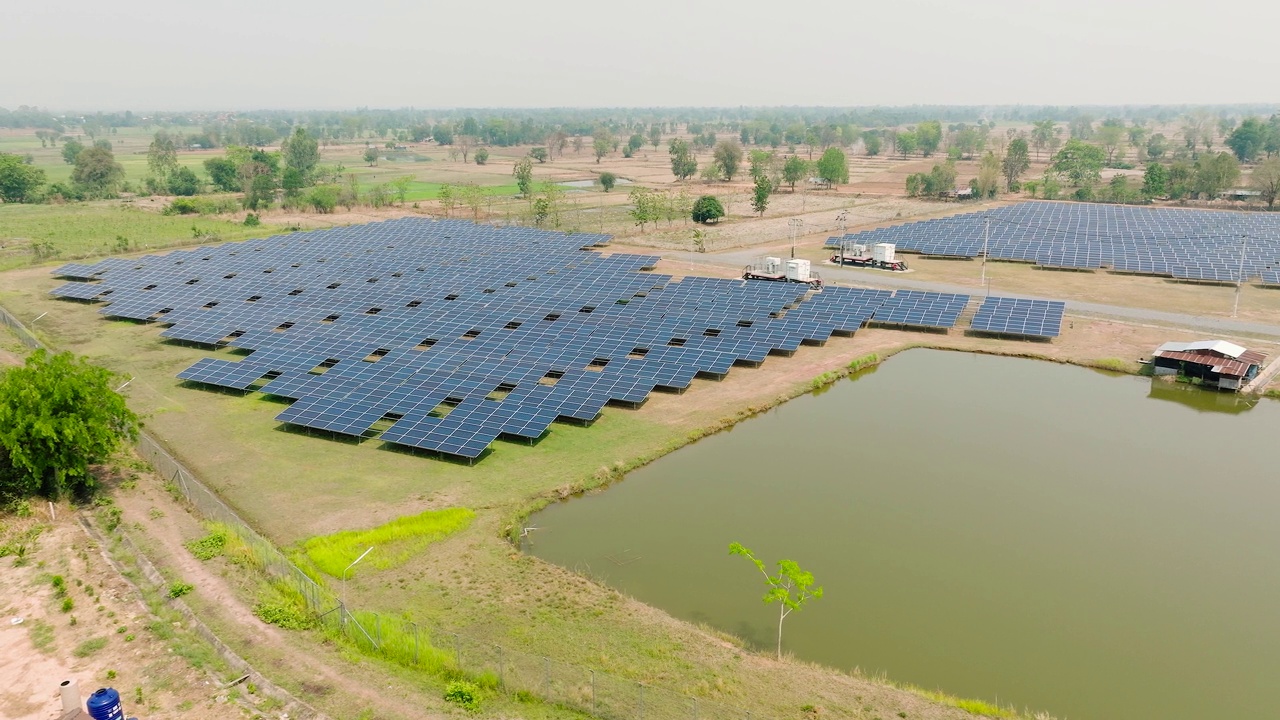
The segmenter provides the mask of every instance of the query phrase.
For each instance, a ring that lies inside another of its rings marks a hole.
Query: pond
[[[1280,486],[1273,471],[1280,407],[1137,378],[1030,360],[913,349],[824,392],[808,395],[670,454],[603,492],[556,504],[534,517],[531,553],[583,572],[681,618],[710,623],[769,650],[775,641],[776,607],[762,605],[763,579],[745,559],[728,555],[729,542],[741,542],[770,564],[787,557],[813,572],[827,595],[786,620],[783,648],[801,658],[968,696],[1051,713],[1060,718],[1185,718],[1274,716],[1270,691],[1280,675],[1280,520]]]

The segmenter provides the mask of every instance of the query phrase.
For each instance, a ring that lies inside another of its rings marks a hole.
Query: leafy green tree
[[[1105,152],[1101,148],[1072,137],[1051,159],[1049,170],[1065,177],[1073,186],[1085,186],[1094,184],[1100,181],[1100,172],[1106,160]]]
[[[532,203],[531,208],[535,225],[540,227],[548,218],[551,213],[551,208],[550,201],[544,197],[536,197]]]
[[[70,165],[74,165],[78,155],[85,147],[79,140],[72,138],[65,141],[61,151],[61,155],[65,163]]]
[[[979,197],[986,198],[994,198],[998,191],[998,186],[1002,168],[1001,160],[993,152],[989,151],[981,158],[978,175],[974,181],[974,189]]]
[[[755,176],[751,201],[753,209],[762,217],[768,206],[770,196],[773,191],[773,186],[769,178],[764,174]]]
[[[1179,159],[1168,165],[1166,189],[1169,197],[1176,200],[1186,197],[1192,192],[1193,182],[1195,175],[1195,167],[1185,160]]]
[[[627,146],[633,153],[641,148],[645,143],[645,139],[643,135],[637,133],[631,135],[628,141]]]
[[[829,186],[848,183],[849,177],[847,159],[843,151],[832,146],[826,150],[816,164],[817,175]]]
[[[167,131],[162,130],[157,132],[149,146],[147,154],[147,164],[152,175],[163,184],[172,172],[176,171],[178,166],[177,157],[177,148],[174,138]]]
[[[548,149],[545,147],[532,147],[529,153],[529,157],[541,164],[546,163],[548,159]]]
[[[313,180],[315,171],[320,159],[320,155],[318,141],[304,127],[297,127],[291,136],[282,143],[282,153],[285,169],[295,169],[300,175],[305,185],[309,185]]]
[[[732,181],[739,169],[743,158],[742,146],[735,140],[725,140],[716,144],[713,153],[714,160],[721,170],[725,180]]]
[[[1085,115],[1081,115],[1072,119],[1068,125],[1071,139],[1080,140],[1087,140],[1092,138],[1094,133],[1092,117]]]
[[[490,157],[489,149],[483,147],[476,150],[474,154],[474,160],[477,165],[485,165]]]
[[[306,186],[306,182],[301,171],[295,168],[287,167],[283,171],[280,184],[285,198],[296,198],[301,194],[301,190]]]
[[[1123,160],[1123,149],[1127,136],[1124,127],[1111,124],[1103,124],[1096,133],[1096,139],[1106,154],[1105,165],[1110,168],[1119,160]],[[1116,158],[1119,152],[1120,157]]]
[[[0,477],[10,477],[10,487],[0,488],[0,492],[18,497],[40,494],[55,499],[70,493],[79,496],[89,495],[98,485],[88,466],[107,458],[124,439],[136,436],[137,419],[112,387],[118,379],[108,371],[66,353],[52,355],[37,349],[22,366],[9,369],[0,378],[0,443],[12,472],[0,472]]]
[[[473,183],[461,186],[460,196],[463,203],[473,211],[473,220],[479,220],[479,213],[484,204],[487,194],[486,189]]]
[[[226,192],[235,192],[241,189],[241,185],[237,172],[237,167],[234,161],[226,157],[217,157],[204,160],[204,168],[209,175],[211,183],[219,190]]]
[[[440,187],[437,194],[437,200],[445,213],[446,217],[450,217],[452,209],[456,206],[458,200],[456,195],[454,186],[448,183],[444,183]],[[527,191],[523,193],[527,196]]]
[[[1253,162],[1262,154],[1268,138],[1269,128],[1260,119],[1253,117],[1248,117],[1226,137],[1226,144],[1232,151],[1240,162],[1245,163]]]
[[[954,163],[949,162],[934,165],[927,177],[926,184],[926,193],[935,196],[941,196],[955,192],[957,173]]]
[[[520,195],[525,198],[530,198],[533,186],[533,165],[531,159],[527,157],[516,162],[513,168],[513,172]]]
[[[919,197],[924,191],[924,187],[926,175],[922,173],[912,173],[907,176],[905,180],[905,188],[906,192],[909,197]]]
[[[918,147],[918,137],[914,131],[904,131],[898,133],[895,139],[895,146],[898,152],[902,154],[903,159],[906,159],[908,155],[916,151]]]
[[[0,152],[0,199],[7,203],[25,203],[36,199],[38,191],[45,182],[45,174],[43,170],[27,164],[18,155]]]
[[[332,185],[322,185],[312,188],[307,197],[307,202],[317,213],[324,214],[332,213],[338,204],[340,189]]]
[[[1149,162],[1144,171],[1142,193],[1148,197],[1160,197],[1165,195],[1167,191],[1168,175],[1168,171],[1162,164],[1155,162]]]
[[[1053,150],[1057,142],[1060,130],[1056,125],[1053,119],[1044,119],[1033,122],[1033,128],[1031,132],[1031,139],[1032,145],[1036,148],[1038,159],[1045,149]]]
[[[401,206],[405,205],[408,192],[414,181],[413,175],[403,175],[392,180],[390,184],[394,188],[398,200]]]
[[[1228,153],[1213,153],[1207,152],[1199,157],[1195,164],[1195,176],[1193,182],[1193,191],[1199,194],[1205,199],[1214,199],[1220,192],[1233,186],[1240,178],[1240,172],[1239,163],[1234,156]]]
[[[363,157],[364,161],[368,163],[370,167],[376,166],[379,154],[376,148],[369,147],[364,150]]]
[[[768,573],[763,562],[756,558],[750,550],[735,541],[729,545],[730,554],[746,557],[764,576],[768,589],[761,600],[767,605],[778,603],[779,607],[777,638],[777,657],[781,660],[783,622],[792,612],[800,610],[810,601],[823,597],[823,587],[813,587],[815,581],[812,573],[803,570],[796,562],[784,559],[778,562],[778,575],[772,576]]]
[[[919,149],[924,157],[930,157],[938,148],[941,142],[942,136],[941,122],[935,120],[923,122],[918,124],[915,132]]]
[[[687,141],[679,138],[673,138],[669,145],[670,160],[673,174],[679,181],[685,181],[697,173],[698,164]]]
[[[1005,155],[1001,163],[1001,170],[1006,182],[1006,188],[1010,193],[1016,191],[1019,177],[1030,168],[1029,146],[1027,140],[1023,138],[1016,138],[1010,142]]]
[[[1253,169],[1250,179],[1250,184],[1261,193],[1261,199],[1266,203],[1269,210],[1274,209],[1277,196],[1280,192],[1280,157],[1272,157],[1264,160]]]
[[[614,141],[612,136],[607,129],[599,129],[593,136],[593,152],[598,165],[603,157],[611,151]]]
[[[868,131],[863,134],[863,141],[865,150],[867,156],[876,156],[880,154],[882,147],[882,140],[880,134]]]
[[[1160,133],[1155,133],[1147,140],[1146,147],[1148,160],[1159,160],[1164,156],[1168,149],[1168,142],[1165,136]]]
[[[654,123],[650,128],[648,138],[655,150],[659,147],[662,137],[662,125]]]
[[[445,124],[436,124],[432,129],[431,135],[433,140],[439,145],[443,146],[452,145],[455,138],[455,134],[452,126]]]
[[[261,173],[252,176],[249,180],[243,199],[243,203],[246,209],[256,210],[270,206],[274,200],[277,187],[275,177],[269,173]]]
[[[617,179],[616,175],[610,172],[602,172],[599,177],[599,181],[602,187],[605,192],[610,192],[616,184]]]
[[[714,196],[708,195],[703,195],[695,201],[691,210],[691,217],[693,221],[702,224],[709,224],[717,221],[725,216],[725,212],[722,204]]]
[[[168,190],[170,194],[177,196],[193,196],[199,193],[201,185],[199,177],[188,167],[182,166],[168,176]]]
[[[797,155],[790,155],[783,164],[783,179],[790,187],[793,193],[795,188],[796,183],[805,179],[809,172],[809,163]]]
[[[72,180],[86,196],[97,198],[114,196],[125,177],[125,170],[115,159],[108,143],[104,148],[102,143],[95,143],[94,147],[87,148],[79,153],[72,175]]]
[[[631,206],[629,213],[634,221],[640,228],[643,234],[646,225],[651,222],[655,224],[661,215],[661,194],[646,188],[634,187],[628,195]]]

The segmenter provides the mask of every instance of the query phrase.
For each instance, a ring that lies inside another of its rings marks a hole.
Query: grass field
[[[166,216],[112,203],[78,203],[66,205],[0,205],[0,270],[6,270],[41,261],[33,252],[33,244],[48,242],[57,250],[57,255],[50,259],[56,262],[114,254],[119,238],[124,238],[131,250],[152,250],[177,246],[263,237],[280,232],[280,228],[267,226],[249,227],[225,220],[193,216]],[[195,238],[196,229],[207,237]]]

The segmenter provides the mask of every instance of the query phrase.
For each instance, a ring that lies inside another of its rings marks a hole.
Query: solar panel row
[[[996,297],[987,297],[979,308],[971,324],[972,329],[983,332],[1045,338],[1057,337],[1060,333],[1065,306],[1064,302]]]
[[[938,256],[980,257],[985,242],[989,258],[1033,262],[1046,267],[1093,269],[1108,267],[1124,272],[1152,274],[1185,279],[1230,282],[1250,279],[1280,268],[1280,217],[1271,214],[1129,207],[1078,203],[1024,202],[1002,208],[904,224],[829,238],[827,247],[839,247],[841,242],[867,244],[894,242],[899,250]]]

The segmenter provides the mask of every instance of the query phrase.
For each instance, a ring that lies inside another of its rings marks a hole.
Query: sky
[[[456,2],[396,0],[222,0],[212,3],[137,0],[0,1],[0,107],[39,106],[53,111],[527,107],[979,105],[1208,104],[1280,101],[1279,1],[1245,0],[1219,5],[1198,0],[1074,0],[1046,3],[1029,0],[897,0],[875,3],[819,0],[795,4],[754,0],[634,3],[573,0]]]

